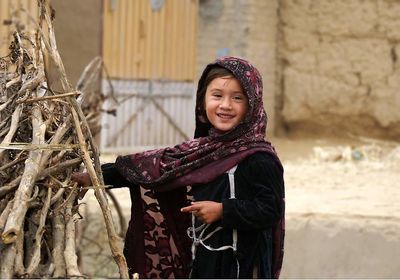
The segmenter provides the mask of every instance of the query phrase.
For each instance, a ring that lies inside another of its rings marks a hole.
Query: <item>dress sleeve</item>
[[[105,185],[110,186],[107,188],[113,188],[128,187],[131,185],[118,171],[115,167],[115,163],[108,163],[101,165],[101,168]]]
[[[251,199],[223,199],[223,207],[222,226],[226,228],[234,228],[242,230],[252,230],[268,228],[275,224],[279,219],[281,215],[281,202],[284,190],[283,173],[274,160],[269,155],[254,161],[250,160],[244,170],[245,179],[240,181],[238,187],[243,188],[251,188],[253,194]]]

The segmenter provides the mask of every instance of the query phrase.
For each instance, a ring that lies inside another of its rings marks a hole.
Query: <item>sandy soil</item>
[[[366,139],[290,139],[274,138],[272,140],[282,160],[285,170],[286,198],[286,212],[289,221],[304,220],[302,217],[318,216],[318,219],[335,216],[349,224],[354,225],[366,220],[379,227],[380,221],[386,222],[391,221],[397,223],[400,219],[400,206],[397,202],[400,198],[400,143],[377,141]],[[94,249],[85,249],[87,263],[91,268],[88,274],[103,277],[116,276],[116,268],[106,269],[104,263],[109,263],[112,268],[112,261],[107,255],[107,248],[99,249],[101,245],[97,244],[98,257],[94,262],[92,256],[96,255]],[[88,218],[93,225],[89,225],[91,239],[102,245],[108,244],[106,238],[99,228],[102,224],[98,220],[99,210],[92,194],[88,194],[85,199],[89,206]],[[288,278],[295,277],[368,277],[362,273],[346,274],[346,269],[342,274],[334,272],[324,273],[327,269],[316,270],[312,272],[292,269],[293,264],[284,263],[291,268],[283,271],[283,276]],[[129,192],[125,189],[119,189],[114,191],[120,202],[128,220],[130,207]],[[297,262],[295,249],[298,245],[288,244],[287,259]],[[115,156],[111,155],[102,155],[102,162],[112,161]],[[392,274],[384,274],[388,277],[400,277],[397,271]],[[95,243],[86,241],[85,248]],[[289,235],[292,229],[288,226]],[[380,273],[371,276],[379,277]],[[292,242],[289,236],[288,242]],[[293,226],[298,223],[292,222]],[[98,260],[104,258],[103,262]]]
[[[285,174],[287,213],[321,213],[368,216],[393,217],[400,218],[400,206],[397,202],[400,198],[400,190],[399,186],[400,178],[400,145],[392,142],[359,142],[351,141],[347,142],[343,139],[308,140],[298,141],[278,139],[276,147],[281,152],[285,169]]]

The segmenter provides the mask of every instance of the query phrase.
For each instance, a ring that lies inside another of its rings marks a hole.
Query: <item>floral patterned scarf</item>
[[[115,166],[124,177],[133,184],[140,187],[130,187],[132,203],[132,215],[125,242],[125,253],[131,274],[136,272],[143,278],[187,278],[190,270],[190,246],[191,242],[186,235],[186,230],[189,225],[189,215],[180,212],[180,208],[186,205],[186,186],[209,183],[250,155],[257,152],[265,152],[271,154],[284,173],[282,166],[272,145],[265,140],[267,117],[263,106],[262,95],[263,88],[261,77],[257,69],[245,60],[237,57],[223,57],[208,65],[205,69],[199,81],[198,86],[196,104],[196,123],[195,138],[175,146],[131,155],[118,157]],[[217,66],[222,67],[232,72],[233,76],[238,79],[249,100],[249,108],[244,120],[232,130],[220,135],[205,118],[204,107],[205,79],[210,69]],[[274,229],[273,276],[278,279],[283,258],[284,224],[284,197],[282,197],[282,217]]]

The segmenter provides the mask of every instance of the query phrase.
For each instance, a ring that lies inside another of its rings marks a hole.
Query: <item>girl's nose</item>
[[[223,98],[222,100],[221,98],[221,102],[220,105],[219,105],[221,109],[232,109],[231,101],[230,98]]]

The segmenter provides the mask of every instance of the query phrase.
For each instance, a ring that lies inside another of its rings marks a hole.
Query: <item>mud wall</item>
[[[66,1],[60,0],[52,0],[51,2],[56,12],[55,21],[55,28],[57,43],[68,77],[74,87],[84,69],[94,57],[101,55],[102,27],[102,1],[94,0],[85,0],[87,1],[73,0]],[[56,76],[58,72],[54,69],[51,74]]]
[[[274,0],[263,1],[257,0],[199,0],[199,7],[198,37],[197,50],[197,72],[199,77],[205,66],[219,56],[228,55],[240,56],[249,59],[258,69],[263,77],[264,89],[264,104],[269,118],[268,131],[272,133],[274,124],[275,91],[276,55],[277,12],[278,2]]]
[[[297,133],[348,133],[374,137],[396,138],[400,137],[400,61],[400,1],[384,0],[336,0],[332,1],[294,0],[279,1],[279,15],[280,23],[278,27],[280,36],[279,51],[281,72],[279,93],[282,98],[277,113],[281,113],[282,121],[288,132]]]
[[[399,220],[394,217],[387,217],[355,216],[348,215],[344,216],[309,214],[292,214],[287,216],[286,229],[286,248],[281,278],[306,278],[310,279],[317,278],[348,278],[396,278],[400,277],[398,261],[400,256],[400,245],[398,236],[399,226]]]

